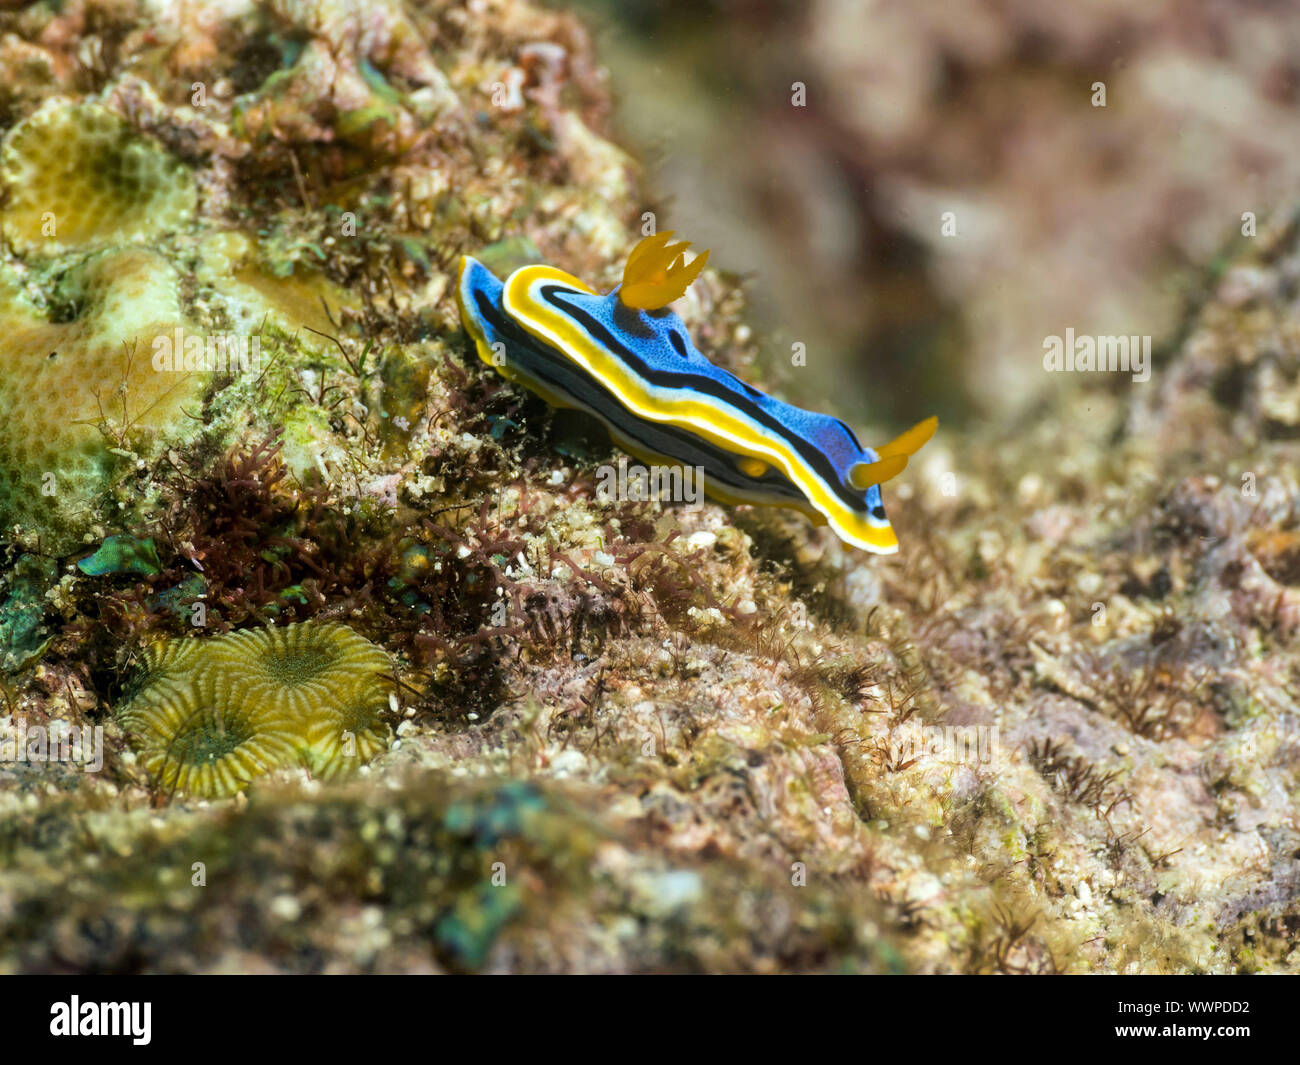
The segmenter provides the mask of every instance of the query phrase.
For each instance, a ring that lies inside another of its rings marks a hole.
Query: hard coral
[[[188,683],[159,682],[145,689],[121,714],[121,721],[133,737],[141,758],[154,784],[165,793],[180,793],[202,798],[224,797],[240,791],[255,778],[272,770],[293,764],[295,754],[294,735],[287,725],[257,712],[255,704],[238,698],[233,690],[220,683],[220,675],[210,673]]]
[[[210,656],[211,667],[237,687],[245,701],[256,706],[265,717],[291,724],[299,738],[299,747],[310,770],[331,777],[376,755],[387,748],[388,728],[382,716],[388,705],[390,660],[381,649],[343,625],[326,623],[299,623],[276,629],[246,630],[215,641]]]
[[[7,201],[0,226],[7,240],[21,253],[48,253],[141,239],[184,228],[195,214],[196,191],[190,172],[162,147],[134,132],[125,121],[99,103],[74,104],[55,98],[8,132],[0,149],[0,186]]]
[[[390,661],[382,650],[342,624],[306,622],[275,629],[241,632],[206,640],[165,641],[146,651],[140,687],[117,716],[139,750],[153,783],[162,790],[204,797],[230,796],[269,771],[301,765],[318,776],[333,777],[349,772],[386,749],[389,731],[383,715],[388,706]]]
[[[202,376],[184,372],[157,373],[151,363],[151,349],[156,336],[171,336],[181,322],[178,274],[165,258],[144,248],[99,252],[72,268],[53,291],[54,313],[36,305],[14,287],[0,287],[0,333],[6,340],[0,352],[0,519],[6,526],[18,521],[45,536],[50,546],[65,544],[83,527],[95,496],[104,489],[111,462],[109,450],[183,424],[182,406],[199,392]]]

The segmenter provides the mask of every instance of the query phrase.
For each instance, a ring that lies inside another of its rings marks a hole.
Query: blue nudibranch
[[[619,446],[646,462],[703,467],[705,492],[724,502],[768,504],[798,509],[819,524],[827,523],[846,542],[875,553],[892,554],[899,544],[883,508],[880,485],[902,471],[908,460],[934,433],[938,420],[929,418],[878,449],[864,448],[849,427],[836,418],[795,407],[756,390],[712,363],[695,348],[680,317],[668,309],[703,269],[708,252],[684,264],[685,241],[670,245],[671,230],[642,240],[630,254],[621,285],[603,297],[572,275],[546,265],[523,266],[503,282],[471,256],[461,258],[457,294],[462,320],[482,360],[555,406],[582,409],[602,420]]]

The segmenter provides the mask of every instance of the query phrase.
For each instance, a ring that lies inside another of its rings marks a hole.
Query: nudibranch
[[[828,524],[843,541],[877,554],[894,553],[899,543],[884,511],[880,485],[902,471],[908,460],[934,433],[938,420],[929,418],[878,449],[864,448],[848,425],[833,417],[804,410],[760,392],[712,363],[695,348],[680,317],[669,308],[698,276],[707,261],[708,251],[685,263],[686,242],[670,243],[671,230],[641,240],[628,257],[621,284],[604,296],[571,275],[545,264],[517,268],[503,283],[474,257],[461,258],[457,294],[462,320],[482,360],[555,406],[582,409],[603,422],[618,445],[644,462],[703,468],[705,493],[723,502],[778,505],[801,511],[818,524]]]

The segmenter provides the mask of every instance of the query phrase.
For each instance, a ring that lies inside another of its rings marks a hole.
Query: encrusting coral
[[[242,631],[215,638],[166,641],[147,649],[137,692],[117,714],[155,785],[162,791],[210,798],[232,795],[266,772],[298,765],[325,779],[343,775],[387,748],[390,729],[382,716],[388,708],[391,663],[382,650],[341,624],[305,622],[272,629]]]
[[[151,361],[155,337],[172,337],[181,323],[179,274],[167,260],[151,250],[132,248],[101,251],[73,265],[52,290],[52,306],[36,306],[24,292],[0,278],[0,507],[6,523],[20,522],[46,535],[46,547],[68,546],[85,522],[92,498],[103,490],[113,447],[185,429],[192,424],[181,412],[202,386],[201,376],[183,371],[157,373]]]
[[[166,446],[191,444],[199,435],[221,436],[225,422],[197,414],[215,382],[226,385],[241,372],[252,381],[285,349],[320,349],[336,312],[356,311],[356,296],[320,273],[295,246],[268,265],[249,236],[223,222],[197,221],[197,183],[193,170],[102,102],[78,103],[58,94],[8,131],[0,148],[0,229],[16,258],[0,268],[0,531],[17,534],[49,551],[67,552],[105,521],[136,522],[139,500],[129,483],[116,501],[107,496],[136,463],[153,459]],[[232,389],[231,410],[248,396]]]
[[[0,230],[18,251],[50,253],[147,238],[181,229],[193,219],[197,195],[190,171],[162,147],[137,133],[121,117],[97,103],[75,104],[52,98],[29,118],[10,129],[0,147],[0,193],[5,201]]]

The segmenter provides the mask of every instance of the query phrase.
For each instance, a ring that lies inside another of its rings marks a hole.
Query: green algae
[[[53,560],[25,553],[18,558],[7,576],[3,600],[0,604],[0,648],[5,669],[12,671],[18,670],[37,657],[48,644],[53,634],[45,623],[47,608],[46,594],[53,585],[57,575],[57,567]]]
[[[155,575],[163,571],[153,538],[141,538],[125,534],[109,536],[94,553],[78,561],[77,566],[82,573],[91,576],[119,575],[124,574]]]

